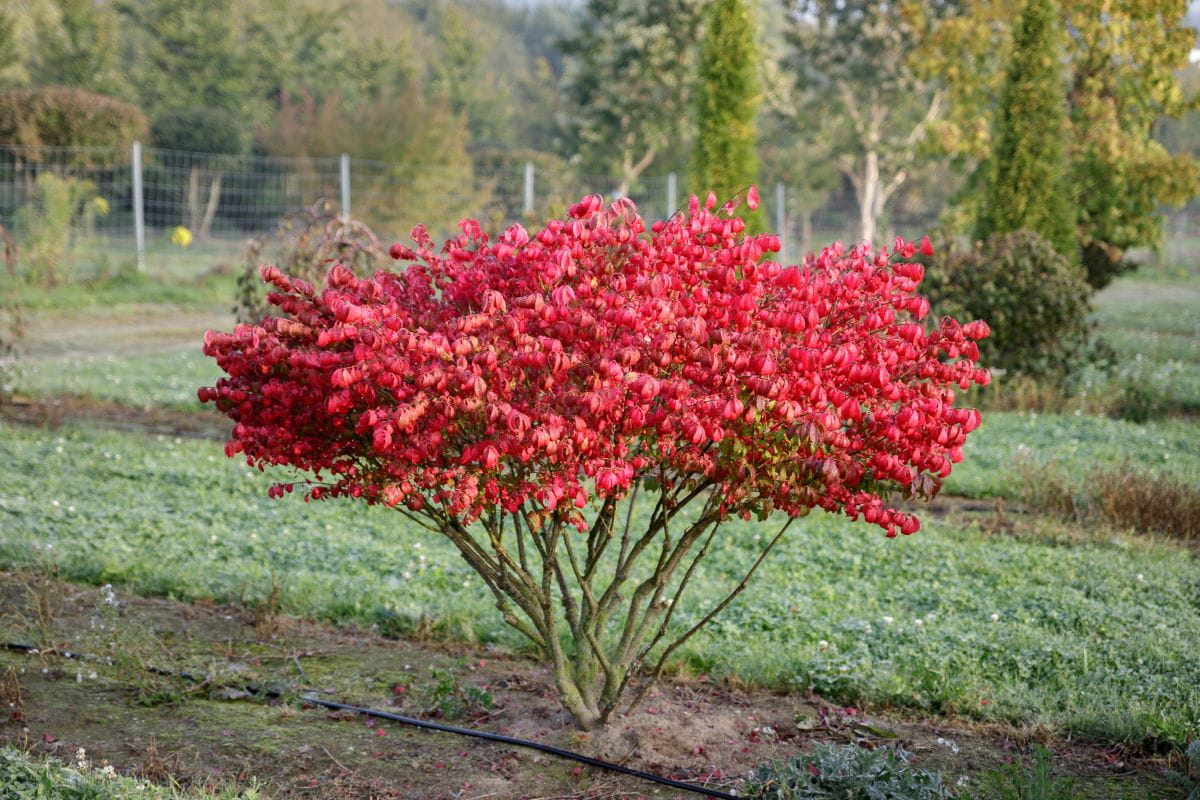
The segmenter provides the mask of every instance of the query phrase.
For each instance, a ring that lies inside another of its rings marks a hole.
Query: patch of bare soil
[[[226,418],[210,408],[187,411],[156,408],[136,408],[94,398],[65,396],[46,399],[39,398],[15,397],[0,405],[0,420],[10,423],[55,429],[64,425],[85,424],[96,428],[178,436],[224,440],[229,434],[230,424]]]
[[[325,710],[302,700],[308,694],[552,744],[674,778],[734,791],[750,770],[771,759],[786,758],[820,741],[856,742],[868,746],[899,743],[914,754],[917,766],[943,771],[950,781],[1017,758],[1032,740],[1044,741],[1055,751],[1057,771],[1083,778],[1103,798],[1117,784],[1143,786],[1158,798],[1160,764],[1094,745],[1048,740],[1037,732],[943,719],[915,719],[830,706],[817,698],[743,689],[702,677],[664,683],[634,712],[617,716],[602,732],[578,732],[555,699],[549,672],[532,659],[492,649],[423,641],[389,640],[367,631],[279,617],[270,607],[253,609],[145,598],[33,576],[0,573],[0,641],[38,643],[39,655],[0,649],[6,711],[0,723],[0,741],[69,759],[82,747],[93,763],[109,762],[122,772],[201,785],[217,779],[262,780],[269,796],[284,798],[584,798],[687,797],[685,793],[527,750]],[[62,657],[53,651],[71,650],[102,657],[83,660]]]

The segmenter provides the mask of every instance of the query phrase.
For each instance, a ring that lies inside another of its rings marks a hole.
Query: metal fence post
[[[136,263],[136,267],[139,272],[144,272],[146,268],[145,247],[144,203],[143,190],[142,159],[141,142],[133,141],[131,149],[131,164],[134,224]]]
[[[665,210],[664,219],[670,218],[678,207],[677,200],[677,177],[675,172],[670,172],[667,177],[666,212]]]
[[[350,162],[350,158],[348,154],[344,153],[340,157],[340,180],[341,212],[344,219],[349,219],[351,208]]]
[[[776,231],[781,241],[781,249],[780,256],[786,260],[786,249],[787,245],[786,226],[785,193],[785,188],[784,184],[780,182],[775,185],[775,193]]]
[[[534,166],[531,162],[526,162],[524,166],[524,185],[523,212],[531,215],[534,211],[534,177],[535,173]]]

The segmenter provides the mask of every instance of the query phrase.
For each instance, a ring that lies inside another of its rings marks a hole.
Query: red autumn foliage
[[[975,342],[989,333],[984,322],[923,324],[929,305],[917,292],[924,268],[909,260],[920,246],[897,239],[892,250],[835,245],[790,267],[769,259],[780,248],[777,236],[747,236],[734,206],[691,200],[688,211],[646,228],[629,200],[606,207],[593,195],[534,235],[515,224],[493,243],[471,219],[439,250],[421,225],[412,231],[415,248],[394,244],[390,254],[407,267],[362,279],[335,263],[322,290],[264,266],[277,314],[227,333],[208,332],[204,348],[228,375],[198,393],[237,423],[225,450],[261,467],[288,464],[312,476],[301,482],[311,499],[351,496],[469,523],[491,510],[561,516],[583,531],[588,526],[580,512],[593,498],[620,499],[642,480],[674,485],[700,480],[720,494],[722,514],[763,515],[776,508],[794,517],[816,506],[867,520],[893,535],[917,531],[917,519],[893,507],[890,497],[932,496],[958,460],[967,434],[980,424],[977,410],[953,406],[957,390],[988,382]],[[270,490],[277,497],[298,484],[283,482]]]

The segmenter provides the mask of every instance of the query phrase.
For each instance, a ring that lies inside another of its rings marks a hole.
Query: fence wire
[[[271,229],[280,217],[325,199],[340,207],[348,199],[350,215],[363,220],[385,239],[405,239],[416,222],[424,223],[436,238],[454,232],[461,217],[476,217],[487,230],[498,231],[515,220],[533,225],[551,215],[562,215],[570,203],[595,192],[612,200],[624,189],[647,220],[666,218],[687,200],[689,189],[683,176],[645,176],[625,185],[615,176],[584,175],[517,164],[501,166],[404,164],[349,158],[284,158],[253,155],[221,155],[143,148],[141,169],[146,269],[160,273],[187,274],[236,263],[248,240]],[[134,180],[131,152],[123,149],[88,148],[32,148],[0,145],[0,224],[18,247],[20,268],[88,279],[136,268]],[[799,188],[764,180],[760,190],[769,229],[782,234],[788,261],[835,240],[854,241],[858,228],[858,213],[852,193],[844,191],[823,196],[817,204]],[[911,193],[900,195],[878,227],[881,234],[924,235],[937,219],[941,206]]]

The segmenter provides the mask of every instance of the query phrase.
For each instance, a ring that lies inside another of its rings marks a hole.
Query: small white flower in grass
[[[923,626],[924,624],[924,620],[920,618],[918,618],[914,620],[914,624],[917,626]]]
[[[991,621],[994,622],[998,622],[1000,617],[998,613],[992,613],[990,617]]]
[[[76,511],[76,507],[72,505],[68,505],[67,510],[69,513],[73,513]]]
[[[64,448],[62,446],[58,446],[54,449],[56,453],[62,453],[64,452]]]
[[[824,640],[820,640],[818,643],[818,646],[821,651],[824,651],[828,649],[829,645],[828,641]]]
[[[882,621],[886,624],[892,624],[894,621],[893,617],[886,615],[882,617]]]
[[[60,507],[60,501],[56,500],[53,500],[51,504],[52,506],[56,508]]]
[[[256,533],[252,532],[249,537],[252,540],[256,541],[259,539],[259,535]]]
[[[1136,576],[1136,580],[1139,582],[1144,582],[1145,579],[1143,574],[1139,572]]]
[[[959,752],[959,746],[952,740],[942,737],[938,737],[936,741],[940,745],[949,749],[955,753]]]

